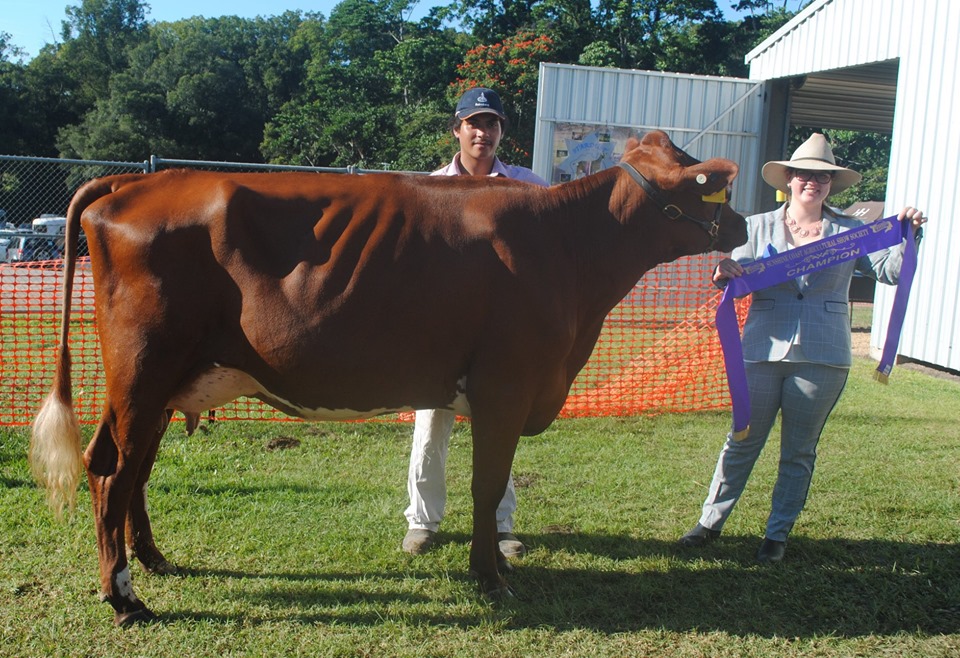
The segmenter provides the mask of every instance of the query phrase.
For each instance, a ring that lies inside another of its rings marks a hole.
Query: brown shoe
[[[524,556],[527,551],[525,546],[514,534],[501,532],[498,536],[499,549],[505,558],[518,558]]]
[[[418,555],[428,552],[435,542],[436,532],[424,529],[414,529],[412,528],[407,531],[402,543],[402,550],[407,553],[413,555]]]

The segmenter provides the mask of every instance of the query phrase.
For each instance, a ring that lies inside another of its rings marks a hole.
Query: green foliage
[[[462,22],[481,43],[492,43],[498,41],[504,37],[532,27],[534,20],[534,7],[539,4],[537,0],[460,0],[456,4]]]
[[[584,66],[605,67],[615,67],[617,61],[618,53],[616,49],[606,41],[595,41],[586,46],[579,57],[577,63]]]
[[[566,63],[576,63],[589,45],[593,43],[602,29],[592,9],[590,0],[543,0],[534,7],[533,14],[535,20],[534,33],[548,35],[553,40],[554,48],[552,58],[556,61]]]
[[[73,92],[72,71],[67,62],[48,49],[25,65],[20,58],[23,53],[5,39],[0,49],[0,130],[0,151],[9,154],[49,156],[57,156],[54,143],[57,129],[63,125],[68,125],[78,120],[83,110]]]
[[[101,159],[141,159],[144,153],[157,153],[167,157],[253,161],[261,160],[258,146],[265,122],[279,108],[278,104],[294,87],[293,75],[303,62],[288,44],[300,25],[299,17],[287,13],[279,18],[248,20],[231,17],[216,19],[197,18],[154,25],[145,41],[129,52],[130,66],[112,76],[109,93],[98,99],[80,124],[63,128],[57,141],[61,152],[70,157]]]
[[[439,154],[437,144],[442,143],[447,113],[439,110],[462,53],[461,38],[454,32],[439,29],[432,20],[416,25],[402,20],[406,4],[387,0],[346,0],[335,8],[323,32],[314,32],[308,43],[309,61],[300,88],[267,124],[261,149],[267,160],[280,163],[400,169],[436,168],[449,154]]]
[[[322,15],[289,11],[271,18],[191,18],[168,23],[148,22],[149,4],[136,0],[85,0],[68,8],[59,43],[48,45],[30,62],[21,61],[9,39],[0,33],[0,139],[5,152],[114,160],[141,160],[150,153],[171,157],[346,166],[433,169],[449,159],[456,148],[445,127],[457,92],[473,83],[487,84],[502,93],[513,124],[504,141],[504,160],[529,164],[532,148],[539,61],[727,75],[745,75],[742,55],[791,16],[787,2],[740,2],[743,20],[725,21],[714,0],[452,0],[415,22],[409,18],[417,0],[342,0],[325,19]]]
[[[9,34],[0,31],[0,144],[6,145],[6,149],[0,148],[5,153],[16,153],[23,145],[18,143],[21,139],[21,133],[16,110],[23,83],[23,68],[16,65],[10,59],[18,56],[18,51],[9,42]]]
[[[128,51],[142,41],[147,32],[145,17],[146,4],[138,0],[82,0],[79,6],[66,6],[67,20],[63,22],[61,34],[64,44],[57,54],[70,70],[78,101],[84,107],[89,107],[108,92],[110,79],[113,74],[126,68],[128,61]]]
[[[686,65],[674,65],[670,57],[664,57],[665,42],[671,39],[677,31],[687,28],[691,23],[714,22],[721,21],[721,15],[714,0],[687,0],[683,2],[672,0],[599,0],[598,11],[601,25],[606,26],[610,37],[610,44],[619,52],[617,66],[625,68],[657,69],[661,61],[671,61],[670,70],[692,72]]]

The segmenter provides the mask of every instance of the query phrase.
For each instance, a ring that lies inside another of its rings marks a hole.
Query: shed
[[[889,133],[892,141],[884,215],[891,215],[907,204],[920,208],[930,217],[898,350],[903,357],[953,371],[960,371],[960,258],[951,248],[960,248],[960,220],[954,211],[952,191],[960,177],[960,39],[960,2],[952,0],[816,0],[745,56],[751,72],[748,80],[658,72],[541,64],[533,170],[555,183],[614,165],[628,133],[656,128],[666,130],[680,147],[699,159],[720,155],[737,161],[742,169],[733,189],[735,208],[746,215],[776,206],[775,190],[759,183],[762,162],[789,158],[788,138],[791,128],[829,128]],[[870,347],[878,354],[884,342],[895,289],[882,285],[876,288]]]
[[[960,85],[956,82],[960,71],[960,2],[937,0],[816,0],[745,56],[751,79],[769,81],[770,107],[785,106],[788,111],[769,113],[763,160],[786,158],[786,139],[790,125],[890,132],[892,141],[885,209],[891,215],[907,204],[921,208],[930,217],[898,351],[904,357],[954,371],[960,370],[960,239],[960,219],[955,211],[952,191],[960,177]],[[870,347],[881,349],[893,300],[893,288],[877,285]]]

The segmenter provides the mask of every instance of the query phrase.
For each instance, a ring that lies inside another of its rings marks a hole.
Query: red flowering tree
[[[500,95],[511,126],[501,143],[500,152],[503,160],[509,163],[531,166],[536,110],[539,64],[549,59],[554,49],[554,44],[551,38],[545,35],[536,35],[529,31],[519,31],[516,35],[496,44],[479,46],[467,52],[463,63],[458,66],[458,80],[451,84],[450,94],[452,106],[462,93],[470,88],[478,86],[494,89]]]

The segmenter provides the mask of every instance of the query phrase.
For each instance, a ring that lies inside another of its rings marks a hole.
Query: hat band
[[[811,157],[803,157],[796,160],[787,161],[790,164],[800,162],[805,160],[810,161],[822,162],[822,163],[843,169],[834,162],[821,158]]]

